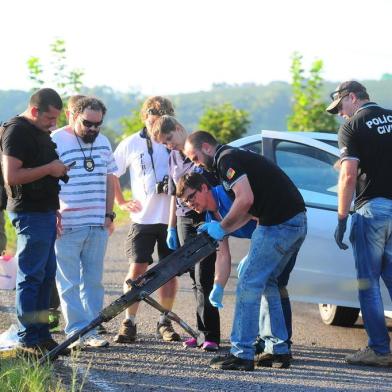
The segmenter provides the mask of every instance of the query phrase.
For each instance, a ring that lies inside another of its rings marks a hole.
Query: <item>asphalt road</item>
[[[72,371],[77,375],[79,384],[84,383],[84,391],[199,391],[203,390],[218,391],[392,391],[392,368],[354,367],[346,364],[343,359],[346,354],[366,345],[366,337],[361,318],[353,328],[346,328],[326,326],[320,320],[317,305],[293,303],[294,344],[292,349],[294,358],[290,369],[257,369],[253,372],[223,371],[209,369],[208,364],[214,354],[205,353],[198,349],[184,349],[180,343],[165,343],[156,339],[154,334],[159,312],[142,302],[138,315],[138,341],[131,345],[120,345],[112,342],[123,316],[119,316],[105,325],[110,333],[106,337],[111,343],[110,347],[102,349],[88,349],[80,354],[77,359],[61,359],[55,362],[55,370],[68,384]],[[111,238],[106,256],[104,281],[106,290],[105,306],[122,294],[122,282],[127,269],[127,264],[124,254],[124,241],[126,234],[126,228],[119,228]],[[179,290],[174,309],[178,315],[194,327],[195,323],[195,303],[188,275],[184,275],[179,280]],[[223,340],[222,351],[229,350],[229,338],[233,313],[235,280],[235,267],[225,293],[224,307],[221,311],[222,333]],[[0,332],[5,330],[14,319],[13,308],[14,292],[0,291]],[[239,261],[247,248],[247,240],[235,240],[232,245],[233,261]],[[185,332],[176,326],[179,333],[185,338]],[[60,341],[65,337],[61,333],[55,338]],[[392,320],[388,320],[389,330],[392,331]]]

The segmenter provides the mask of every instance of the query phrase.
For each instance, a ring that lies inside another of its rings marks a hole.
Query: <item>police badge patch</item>
[[[235,170],[231,168],[230,167],[227,171],[226,176],[230,181],[234,176],[235,174]]]

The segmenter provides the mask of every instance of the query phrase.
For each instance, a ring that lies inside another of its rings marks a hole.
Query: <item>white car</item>
[[[283,132],[264,130],[259,134],[249,136],[233,141],[230,145],[247,149],[262,154],[276,163],[284,170],[300,190],[306,204],[308,221],[308,233],[305,241],[300,250],[295,267],[290,277],[289,286],[290,297],[294,300],[319,304],[320,315],[324,323],[332,325],[351,326],[356,322],[359,314],[359,307],[355,266],[351,247],[344,251],[339,249],[334,239],[334,232],[337,222],[337,192],[338,170],[335,166],[339,158],[339,152],[336,134],[309,132]],[[392,311],[392,304],[387,290],[382,281],[382,294],[385,310]],[[350,224],[349,220],[344,242],[351,245],[348,239]],[[392,312],[385,312],[389,317]]]

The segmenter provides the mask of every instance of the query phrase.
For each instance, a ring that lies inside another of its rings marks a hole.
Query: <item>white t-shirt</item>
[[[108,174],[113,174],[117,169],[109,140],[103,135],[99,134],[93,144],[85,144],[79,137],[79,141],[83,151],[81,149],[74,133],[70,128],[64,127],[53,132],[51,136],[53,141],[57,144],[56,150],[60,158],[66,165],[76,160],[76,164],[68,171],[69,180],[67,184],[60,181],[61,189],[59,194],[60,204],[60,211],[62,215],[62,223],[63,227],[87,226],[99,226],[103,225],[105,221],[106,205],[106,186]],[[84,167],[84,158],[90,158],[90,154],[95,164],[94,171],[88,172]]]
[[[125,173],[127,168],[129,168],[132,193],[132,199],[138,200],[142,206],[141,212],[131,214],[131,218],[133,222],[141,224],[167,224],[169,217],[170,196],[164,193],[156,194],[155,189],[156,182],[162,181],[163,177],[168,174],[168,160],[169,154],[166,148],[162,145],[152,141],[153,157],[155,170],[155,174],[152,166],[151,157],[148,151],[146,138],[142,137],[139,132],[122,140],[115,150],[114,155],[118,169],[115,174],[118,178]]]

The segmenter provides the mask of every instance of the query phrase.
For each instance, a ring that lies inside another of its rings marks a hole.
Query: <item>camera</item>
[[[155,192],[158,194],[163,193],[168,194],[168,187],[169,179],[168,175],[165,175],[162,180],[162,181],[156,183],[155,186]]]

